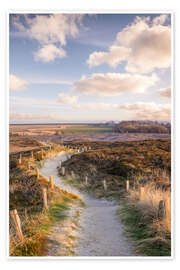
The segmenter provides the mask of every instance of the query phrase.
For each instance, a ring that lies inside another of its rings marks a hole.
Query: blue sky
[[[171,53],[170,46],[171,30],[169,14],[98,14],[94,15],[80,14],[10,14],[10,58],[10,123],[73,122],[96,122],[112,120],[128,120],[137,119],[160,120],[170,120],[170,98],[171,74],[170,69]]]

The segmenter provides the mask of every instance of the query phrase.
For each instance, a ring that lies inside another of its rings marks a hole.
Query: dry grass
[[[36,153],[35,152],[34,157],[22,157],[21,164],[20,164],[15,156],[10,162],[10,209],[16,208],[20,217],[24,238],[23,242],[20,242],[17,237],[11,217],[10,218],[9,248],[9,256],[39,256],[46,255],[46,235],[48,235],[51,227],[54,223],[63,221],[66,217],[66,213],[69,203],[81,201],[77,196],[60,189],[55,184],[53,189],[50,188],[50,184],[48,179],[41,174],[37,182],[35,169],[41,164],[37,162],[46,158],[55,156],[60,152],[67,149],[66,148],[57,146],[54,145],[50,151],[44,151],[43,158]],[[48,210],[43,210],[42,197],[42,187],[47,187]],[[30,164],[30,168],[28,168],[28,164]]]
[[[146,182],[142,187],[141,181],[141,177],[139,175],[137,180],[136,181],[136,185],[134,189],[130,189],[128,196],[128,199],[134,203],[135,203],[138,208],[139,209],[146,214],[148,214],[155,217],[154,218],[153,223],[157,230],[159,231],[163,231],[169,233],[171,233],[171,193],[170,188],[165,188],[167,189],[162,188],[162,186],[166,186],[169,181],[170,183],[170,176],[164,171],[161,172],[161,186],[157,185],[153,180],[154,175],[159,176],[160,175],[160,171],[154,171],[154,174],[150,177],[152,177],[151,181]],[[165,215],[163,219],[159,220],[158,216],[159,204],[159,203],[162,199],[163,200],[165,204]]]

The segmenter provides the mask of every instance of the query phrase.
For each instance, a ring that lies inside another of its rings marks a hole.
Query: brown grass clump
[[[146,179],[145,177],[140,175],[136,178],[134,188],[129,190],[128,199],[136,204],[139,209],[143,212],[151,214],[154,218],[154,224],[159,230],[163,230],[171,234],[171,199],[170,180],[170,176],[166,171],[154,170],[153,174]],[[163,201],[165,206],[165,214],[163,218],[159,219],[158,215],[159,211],[159,205],[160,201]]]

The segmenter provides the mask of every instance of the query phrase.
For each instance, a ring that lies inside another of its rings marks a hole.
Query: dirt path
[[[43,167],[39,172],[48,177],[53,174],[54,178],[54,183],[58,186],[68,191],[76,194],[80,196],[85,203],[86,207],[82,209],[78,209],[80,212],[80,216],[79,221],[80,227],[76,231],[76,236],[78,236],[74,249],[74,255],[77,256],[134,256],[132,249],[132,247],[125,237],[123,233],[123,227],[115,213],[118,207],[118,206],[115,202],[111,202],[104,199],[96,199],[84,193],[80,192],[75,188],[65,184],[62,179],[58,175],[57,168],[60,160],[64,161],[67,157],[65,152],[61,152],[59,156],[48,159],[44,162]],[[58,231],[57,226],[55,231]]]

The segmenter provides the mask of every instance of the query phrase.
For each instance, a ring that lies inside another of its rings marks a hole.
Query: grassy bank
[[[10,191],[9,200],[10,210],[17,209],[21,222],[24,239],[23,241],[19,241],[15,231],[13,220],[10,218],[9,249],[9,256],[47,256],[48,252],[48,246],[50,245],[53,226],[58,223],[60,226],[69,219],[71,208],[76,205],[82,206],[82,203],[77,196],[60,189],[56,186],[52,189],[50,187],[48,179],[40,175],[38,180],[34,169],[40,165],[39,161],[43,159],[35,154],[33,158],[29,157],[22,158],[21,164],[18,163],[18,159],[16,157],[10,158],[10,183],[9,187]],[[69,245],[68,239],[72,235],[68,233],[68,237],[66,230],[62,230],[61,233],[65,240],[59,242],[59,255],[66,255],[64,256],[72,255],[73,250],[71,245]],[[62,149],[57,146],[50,151],[43,153],[43,158],[46,158],[58,154],[60,150],[65,150],[67,149]],[[42,190],[44,186],[47,190],[48,209],[46,211],[43,207]],[[70,227],[75,226],[76,218],[74,216],[73,224],[69,224]],[[28,164],[30,164],[30,168],[28,169]]]
[[[143,180],[139,175],[138,177],[135,188],[129,190],[124,200],[120,201],[120,206],[118,212],[119,217],[124,224],[126,229],[127,235],[131,237],[134,241],[136,245],[136,252],[139,254],[143,254],[147,256],[171,256],[171,192],[169,188],[164,189],[154,183],[154,179],[155,175],[151,175],[152,179],[148,181],[142,185],[141,179]],[[156,172],[161,179],[162,182],[166,182],[168,179],[170,177],[163,172],[160,176],[160,174]],[[163,202],[163,207],[160,207],[160,202]]]

